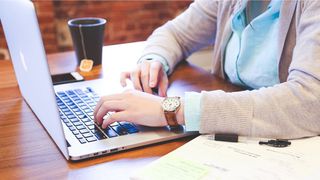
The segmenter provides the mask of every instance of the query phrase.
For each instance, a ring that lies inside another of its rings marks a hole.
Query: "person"
[[[164,102],[168,85],[168,77],[174,70],[176,64],[194,52],[209,45],[214,45],[212,61],[212,74],[219,76],[234,84],[239,85],[248,90],[228,93],[220,90],[196,92],[186,92],[183,98],[179,98],[180,108],[175,107],[177,124],[185,124],[187,131],[198,131],[203,134],[212,133],[234,133],[245,136],[280,138],[296,138],[320,135],[320,18],[319,14],[320,6],[320,1],[307,0],[303,1],[295,0],[288,1],[272,0],[259,1],[243,0],[218,1],[210,0],[195,0],[182,14],[155,30],[147,40],[147,45],[135,69],[129,72],[123,72],[121,79],[121,85],[126,86],[126,79],[130,79],[133,83],[136,90],[131,90],[118,94],[102,97],[98,103],[94,113],[96,122],[104,127],[116,121],[128,121],[147,126],[165,126],[171,123],[167,119],[162,107]],[[159,90],[159,96],[152,95],[152,90],[157,86]],[[116,112],[104,118],[106,112]],[[177,100],[169,101],[169,105],[173,105]]]

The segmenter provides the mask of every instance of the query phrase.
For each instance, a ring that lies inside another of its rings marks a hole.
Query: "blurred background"
[[[72,42],[67,23],[68,19],[79,17],[101,17],[107,19],[107,23],[105,33],[104,44],[107,45],[145,40],[152,32],[156,28],[160,26],[169,20],[175,17],[188,7],[192,2],[192,0],[58,0],[33,0],[35,6],[46,51],[47,54],[72,50]],[[0,60],[6,59],[10,59],[2,27],[0,22]]]

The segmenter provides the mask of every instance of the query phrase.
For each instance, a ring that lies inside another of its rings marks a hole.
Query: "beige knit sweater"
[[[320,135],[320,14],[320,1],[308,0],[303,1],[292,0],[283,2],[280,12],[280,27],[277,41],[274,45],[278,47],[279,71],[281,83],[272,87],[262,88],[257,90],[228,93],[221,91],[201,92],[201,101],[200,133],[236,133],[240,135],[249,136],[280,138],[295,138]],[[162,55],[168,62],[171,72],[177,63],[199,49],[209,45],[215,45],[212,61],[212,73],[225,78],[222,67],[223,52],[231,33],[229,18],[239,8],[240,2],[235,0],[222,0],[218,1],[210,0],[196,0],[184,13],[156,30],[148,39],[144,54],[154,53]]]

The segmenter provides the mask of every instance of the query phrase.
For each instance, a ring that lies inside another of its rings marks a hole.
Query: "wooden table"
[[[0,61],[0,179],[128,179],[129,175],[139,168],[181,146],[194,137],[190,137],[134,149],[114,154],[78,162],[68,162],[60,152],[21,96],[15,77],[11,61]],[[128,70],[135,66],[135,63],[144,46],[144,42],[126,44],[109,46],[104,47],[103,56],[103,65],[98,66],[88,73],[81,73],[87,80],[99,78],[111,78],[115,83],[119,83],[119,75],[121,71]],[[187,63],[181,63],[170,78],[171,84],[168,93],[170,95],[181,95],[184,91],[191,90],[195,91],[221,89],[228,91],[235,91],[240,89],[229,84],[218,78],[212,76],[203,70]],[[50,69],[52,74],[78,70],[74,54],[70,52],[54,54],[48,56]]]

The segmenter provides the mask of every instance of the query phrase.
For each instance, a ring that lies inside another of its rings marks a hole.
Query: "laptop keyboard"
[[[96,105],[100,98],[91,88],[87,87],[85,90],[79,89],[64,91],[60,91],[56,93],[56,99],[59,110],[60,117],[62,121],[70,130],[73,134],[79,141],[82,144],[104,139],[131,134],[139,132],[138,128],[134,124],[127,122],[116,122],[110,125],[105,129],[103,129],[93,121],[94,117],[93,115],[93,111]]]

